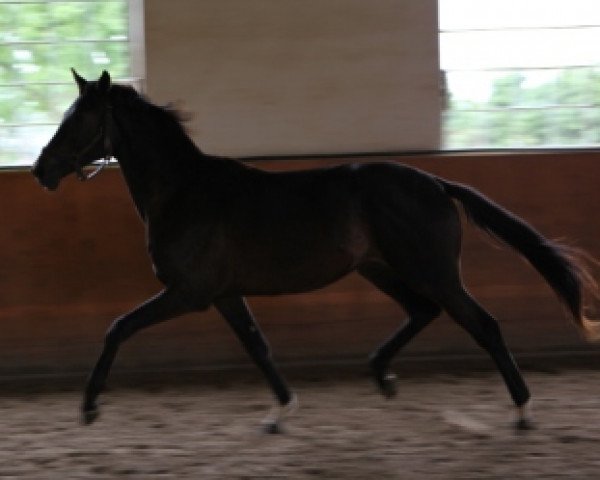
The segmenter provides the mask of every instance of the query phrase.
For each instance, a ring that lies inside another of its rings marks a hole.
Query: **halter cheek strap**
[[[78,179],[81,181],[86,181],[92,179],[104,169],[108,164],[113,155],[113,147],[110,135],[110,131],[112,127],[112,106],[108,103],[105,108],[105,114],[104,123],[101,129],[83,149],[79,153],[75,154],[72,164]],[[100,164],[90,173],[84,173],[80,159],[88,152],[92,149],[101,138],[103,138],[103,145],[104,155]]]

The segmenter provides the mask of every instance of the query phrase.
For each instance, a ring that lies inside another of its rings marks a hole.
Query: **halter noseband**
[[[109,131],[112,125],[112,106],[107,103],[105,107],[105,114],[104,123],[101,129],[83,149],[79,153],[75,154],[72,162],[71,162],[77,177],[81,181],[86,181],[92,179],[106,167],[112,157],[113,146],[110,138]],[[103,145],[104,155],[100,164],[90,173],[84,173],[80,159],[103,137]]]

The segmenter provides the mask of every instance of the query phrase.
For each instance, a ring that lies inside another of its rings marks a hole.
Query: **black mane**
[[[112,90],[111,97],[132,107],[148,111],[153,111],[163,115],[162,121],[169,120],[177,124],[185,130],[184,124],[191,119],[191,115],[177,108],[173,102],[167,104],[163,106],[155,104],[147,98],[144,94],[139,92],[133,87],[129,85],[113,85]]]
[[[144,95],[128,85],[112,85],[111,98],[115,107],[122,106],[126,107],[127,114],[134,129],[138,133],[142,130],[156,143],[161,142],[163,153],[169,153],[169,158],[197,156],[204,156],[204,154],[194,142],[186,128],[185,122],[190,121],[190,115],[175,107],[173,103],[162,106],[153,103]]]

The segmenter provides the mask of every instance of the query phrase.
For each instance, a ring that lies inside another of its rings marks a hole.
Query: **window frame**
[[[123,40],[114,40],[102,38],[78,39],[63,39],[59,38],[53,41],[43,39],[37,40],[20,40],[3,42],[2,44],[9,48],[16,45],[23,45],[27,46],[34,45],[71,45],[83,43],[122,43],[127,45],[128,76],[119,76],[116,81],[129,84],[140,91],[144,91],[145,87],[144,23],[144,0],[124,0],[126,12],[127,37]],[[29,82],[18,81],[1,84],[0,88],[17,88],[26,86],[30,88],[65,87],[71,84],[70,75],[68,81],[54,80],[45,80]],[[32,121],[5,123],[0,126],[7,128],[46,128],[50,131],[59,125],[59,121],[43,120],[45,121]],[[12,163],[0,152],[0,170],[13,170],[28,169],[33,161]],[[10,5],[43,4],[54,3],[53,0],[5,0],[1,3]],[[64,3],[87,3],[96,1],[101,4],[103,0],[60,0]],[[10,149],[6,149],[7,154],[10,155]],[[72,66],[77,68],[77,64]]]

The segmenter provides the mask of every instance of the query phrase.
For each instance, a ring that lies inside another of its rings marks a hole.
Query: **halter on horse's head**
[[[83,181],[90,179],[99,173],[108,163],[113,154],[114,147],[112,137],[114,130],[112,108],[110,100],[111,84],[111,77],[105,70],[98,80],[90,82],[81,77],[72,69],[73,76],[79,88],[79,96],[67,111],[58,129],[50,142],[46,145],[32,168],[32,172],[41,184],[51,190],[56,189],[62,178],[73,172]],[[103,161],[90,173],[84,173],[83,168],[100,159]]]

